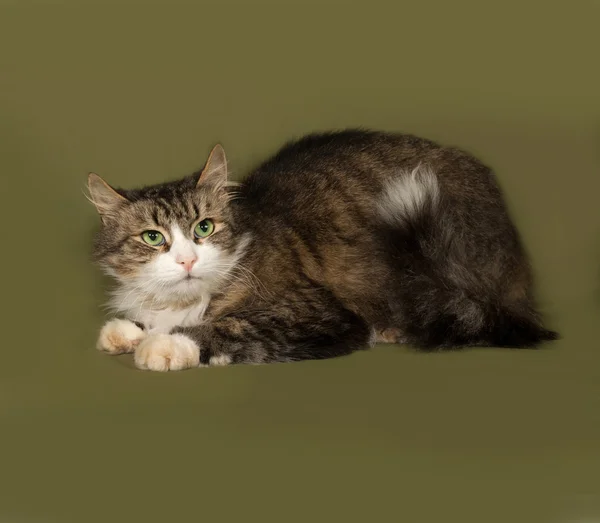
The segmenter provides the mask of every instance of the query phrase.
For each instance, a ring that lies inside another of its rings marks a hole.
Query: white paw
[[[114,319],[107,322],[103,327],[100,332],[97,344],[98,349],[114,355],[124,353],[129,353],[133,352],[142,339],[146,337],[146,333],[134,323],[128,320],[122,319]]]
[[[199,360],[200,350],[197,344],[190,338],[182,334],[154,334],[149,336],[136,348],[134,358],[136,366],[141,369],[166,372],[186,369],[199,366]]]
[[[396,344],[401,344],[406,343],[406,341],[402,334],[402,330],[395,328],[387,328],[376,332],[375,343]]]
[[[232,360],[230,356],[223,354],[219,355],[211,356],[209,363],[210,366],[225,366],[230,364]]]

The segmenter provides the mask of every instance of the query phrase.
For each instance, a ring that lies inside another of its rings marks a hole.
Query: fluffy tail
[[[451,296],[453,312],[448,311],[449,307],[443,303],[432,304],[429,313],[419,313],[417,304],[412,303],[407,307],[413,311],[407,317],[405,327],[408,339],[417,347],[428,350],[474,346],[487,346],[509,348],[535,348],[544,342],[558,339],[558,334],[543,327],[533,315],[521,313],[517,314],[508,310],[491,310],[471,301],[466,301],[457,305],[456,296]]]
[[[478,231],[477,217],[466,225],[464,217],[456,218],[455,209],[445,199],[436,175],[430,169],[418,166],[411,172],[392,180],[386,188],[379,203],[379,212],[385,223],[383,230],[389,245],[393,265],[399,272],[394,293],[398,301],[398,326],[411,344],[428,350],[469,346],[491,346],[517,348],[534,347],[545,341],[558,339],[557,333],[544,328],[531,302],[527,263],[512,227],[498,233],[498,242],[488,242],[489,230]],[[506,256],[506,265],[496,262]],[[477,241],[478,233],[486,241]]]
[[[536,347],[543,342],[556,340],[560,337],[557,332],[549,330],[544,327],[530,317],[516,315],[507,311],[502,311],[494,317],[490,323],[491,328],[486,338],[491,345],[500,347],[515,348],[531,348]]]

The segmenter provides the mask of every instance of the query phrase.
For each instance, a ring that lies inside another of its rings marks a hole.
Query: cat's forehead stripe
[[[149,199],[144,202],[144,206],[154,222],[158,225],[162,225],[166,226],[174,223],[185,224],[196,219],[200,213],[198,206],[189,198],[181,197],[183,198],[174,199],[170,201],[164,198],[158,198],[154,200]]]
[[[152,216],[153,222],[157,225],[159,225],[159,216],[156,208],[153,208],[151,212],[152,212]]]

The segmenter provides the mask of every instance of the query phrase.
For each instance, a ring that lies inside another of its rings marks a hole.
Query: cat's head
[[[142,299],[163,306],[189,303],[213,292],[226,277],[236,263],[244,247],[245,239],[236,234],[229,202],[232,197],[231,184],[227,182],[227,165],[223,148],[218,145],[213,150],[204,168],[200,173],[178,181],[132,190],[113,189],[96,174],[89,174],[88,186],[91,199],[100,215],[102,223],[94,242],[94,258],[105,271],[118,281],[122,297],[126,290],[130,295],[122,305],[123,310],[138,305]]]

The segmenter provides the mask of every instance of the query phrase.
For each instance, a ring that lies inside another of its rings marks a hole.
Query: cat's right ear
[[[103,221],[107,217],[114,216],[117,209],[125,203],[129,203],[127,199],[118,193],[99,176],[93,172],[88,175],[88,188],[90,195],[90,201],[94,204]]]
[[[221,186],[226,184],[228,175],[227,162],[223,147],[218,143],[212,150],[204,168],[197,182],[197,186],[205,184],[213,184],[217,186]]]

